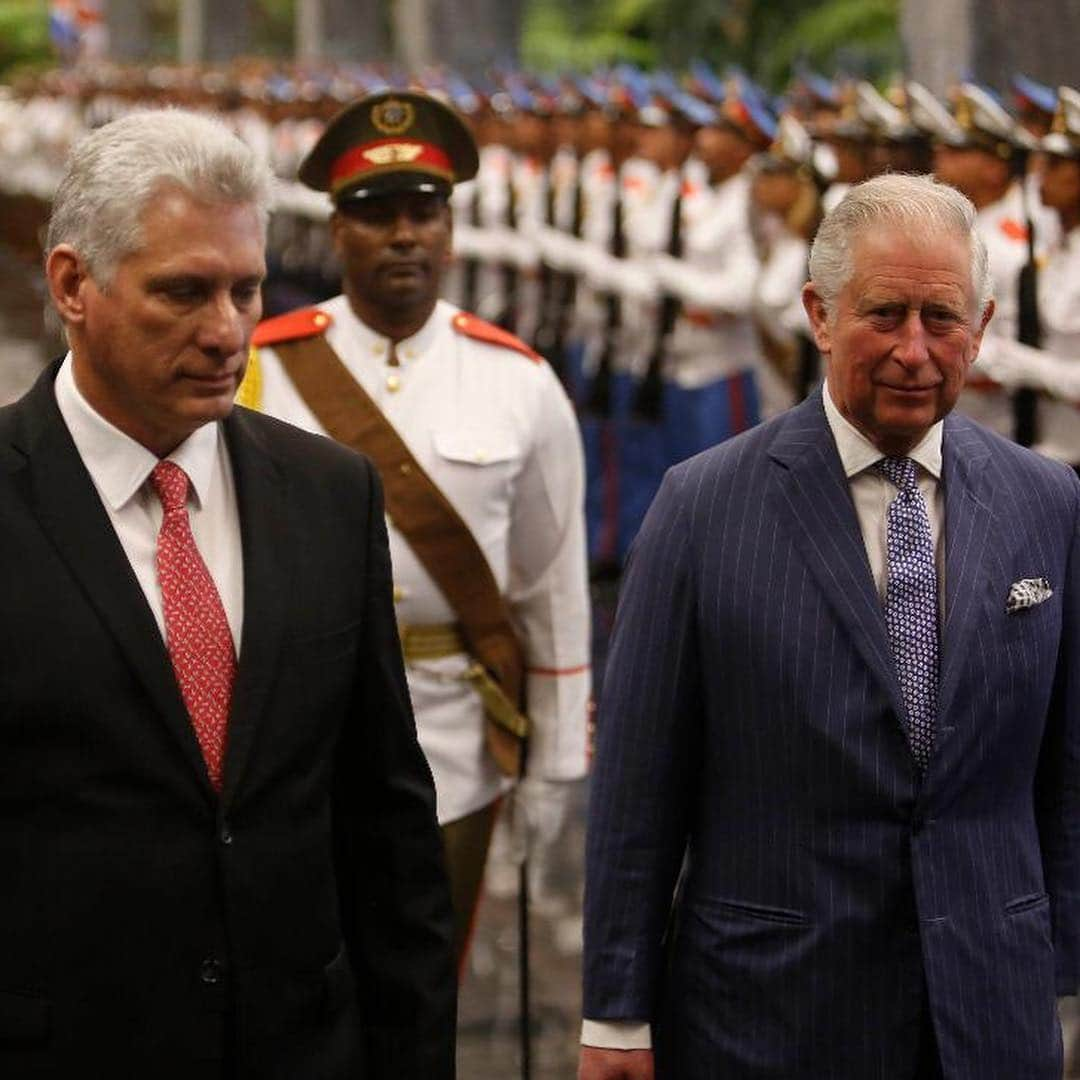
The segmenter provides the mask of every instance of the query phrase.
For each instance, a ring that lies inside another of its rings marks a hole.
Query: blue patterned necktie
[[[913,755],[920,769],[925,770],[933,747],[939,670],[938,611],[938,586],[933,541],[926,503],[917,485],[915,462],[907,457],[883,458],[874,467],[899,489],[887,512],[888,573],[885,610],[886,624],[908,717],[908,736]]]

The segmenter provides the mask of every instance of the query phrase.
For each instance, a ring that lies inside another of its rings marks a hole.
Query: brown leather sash
[[[456,613],[468,652],[477,661],[466,676],[480,694],[485,707],[487,745],[501,771],[513,777],[521,774],[529,725],[521,711],[523,700],[524,655],[490,566],[465,522],[415,457],[370,396],[365,392],[322,336],[274,344],[274,349],[297,390],[329,435],[339,442],[369,456],[379,471],[383,482],[387,513]]]

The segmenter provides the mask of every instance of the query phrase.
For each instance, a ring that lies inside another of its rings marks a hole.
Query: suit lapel
[[[25,442],[17,447],[27,458],[32,506],[43,529],[146,690],[156,713],[162,718],[203,783],[207,794],[212,794],[198,743],[180,695],[164,641],[116,533],[56,405],[53,385],[58,364],[42,375],[21,405],[26,409]]]
[[[946,419],[943,447],[943,479],[945,494],[945,615],[942,636],[942,661],[938,701],[938,720],[948,717],[968,649],[979,620],[987,564],[985,556],[989,539],[1000,527],[993,513],[993,490],[987,466],[990,455],[989,448],[970,422],[951,416]],[[939,739],[948,735],[952,728],[939,726]]]
[[[238,670],[230,717],[224,776],[223,803],[231,801],[246,768],[260,716],[275,675],[285,623],[285,595],[290,578],[288,564],[293,543],[288,529],[285,484],[275,461],[252,424],[250,416],[238,409],[223,423],[235,481],[241,529],[244,571],[244,613]]]
[[[883,610],[873,580],[849,487],[825,414],[819,392],[788,413],[768,452],[777,466],[773,481],[781,502],[780,518],[791,531],[797,547],[839,622],[843,625],[866,664],[888,694],[896,717],[904,717],[905,711],[886,630]]]

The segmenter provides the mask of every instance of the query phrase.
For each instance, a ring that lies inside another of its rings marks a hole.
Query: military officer
[[[385,477],[397,610],[420,741],[433,771],[455,905],[459,957],[463,957],[497,805],[518,762],[506,736],[523,734],[521,707],[528,713],[527,778],[546,794],[545,784],[584,776],[589,692],[589,625],[583,518],[583,473],[580,440],[571,406],[548,365],[517,338],[437,298],[452,239],[448,199],[453,184],[477,173],[477,148],[458,115],[425,93],[383,91],[349,106],[335,117],[300,168],[301,182],[332,197],[331,236],[344,273],[343,293],[314,309],[292,313],[260,327],[254,380],[241,389],[241,401],[257,392],[261,409],[310,430],[332,434],[369,452]]]

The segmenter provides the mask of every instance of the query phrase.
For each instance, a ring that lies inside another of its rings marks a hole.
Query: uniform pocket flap
[[[463,428],[459,429],[441,429],[433,431],[433,445],[440,457],[459,463],[480,466],[513,460],[520,454],[518,442],[509,431],[497,428],[488,429],[478,428]]]

